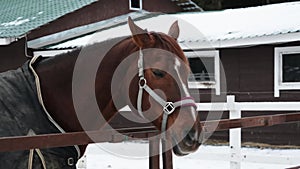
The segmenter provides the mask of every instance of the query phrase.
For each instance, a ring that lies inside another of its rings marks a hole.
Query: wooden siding
[[[201,89],[197,90],[190,90],[195,96],[200,95],[200,100],[203,102],[208,102],[212,101],[212,95],[214,98],[213,100],[225,101],[226,95],[235,95],[238,102],[249,102],[276,101],[296,101],[300,100],[300,90],[296,90],[290,91],[288,90],[280,92],[280,97],[274,97],[274,48],[276,47],[291,46],[300,45],[300,43],[294,43],[290,43],[277,45],[262,45],[250,47],[238,48],[232,48],[218,49],[220,53],[220,62],[224,68],[223,70],[225,75],[223,78],[221,75],[221,90],[222,94],[219,96],[214,95],[214,90],[205,90]]]
[[[223,65],[225,74],[226,75],[227,89],[228,94],[232,94],[236,95],[237,101],[266,101],[270,99],[274,100],[273,96],[274,84],[273,86],[274,66],[274,48],[271,46],[258,46],[254,47],[235,49],[224,49],[220,51],[220,60]]]
[[[171,0],[143,0],[144,6],[146,11],[156,12],[167,13],[173,13],[182,12],[183,10],[182,8],[176,5],[176,1],[174,2]]]
[[[25,38],[23,38],[18,41],[14,42],[8,46],[0,46],[0,72],[3,72],[11,69],[15,69],[21,66],[27,59],[25,56]]]
[[[97,22],[104,20],[131,12],[133,12],[129,10],[129,0],[100,0],[78,10],[68,14],[64,15],[64,16],[53,21],[48,24],[41,26],[41,27],[31,31],[28,35],[28,40],[30,40],[58,32],[76,27],[85,25]],[[183,10],[170,0],[143,0],[143,9],[147,11],[153,12],[172,13],[179,12]]]
[[[296,123],[284,124],[268,127],[258,127],[252,128],[242,129],[242,142],[246,142],[261,143],[275,145],[293,145],[300,146],[300,141],[299,143],[300,137],[300,122]],[[218,140],[229,141],[229,131],[216,131],[218,132],[214,132],[210,139]],[[282,112],[249,112],[243,111],[242,113],[242,117],[247,117],[265,115],[277,114],[284,113]],[[230,114],[226,111],[222,112],[210,112],[213,113],[217,113],[219,117],[221,115],[223,120],[224,119],[228,119]],[[207,120],[207,118],[208,112],[199,112],[200,120],[203,121]]]
[[[126,14],[133,11],[129,11],[129,0],[100,0],[95,2],[76,11],[70,13],[49,23],[27,33],[27,40],[32,40],[43,36],[48,35],[80,26],[100,21],[121,15]],[[0,46],[0,72],[16,68],[22,65],[27,59],[25,56],[25,46],[26,42],[25,38],[24,38],[5,46]],[[143,9],[148,11],[168,13],[173,13],[178,12],[183,10],[170,0],[143,0]],[[28,48],[30,56],[33,52]]]
[[[200,101],[203,102],[219,101],[224,102],[226,99],[226,95],[236,95],[236,102],[257,102],[280,101],[300,101],[300,90],[286,91],[281,91],[279,99],[274,97],[274,48],[277,47],[296,46],[300,46],[300,42],[293,42],[291,43],[273,45],[263,45],[248,47],[218,49],[220,53],[220,61],[224,69],[225,77],[221,77],[222,94],[219,96],[215,96],[213,90],[191,90],[194,96],[200,95]],[[242,129],[242,142],[255,142],[279,145],[300,145],[300,122],[296,123],[279,125],[277,126]],[[286,112],[246,112],[242,112],[242,116],[245,117],[283,113],[288,113]],[[222,132],[215,132],[211,138],[214,139],[228,140],[229,136],[229,131],[224,131]],[[201,120],[206,120],[208,112],[199,112]],[[223,112],[222,118],[228,118],[228,112]]]

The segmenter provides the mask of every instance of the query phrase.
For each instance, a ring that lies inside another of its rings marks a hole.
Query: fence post
[[[230,169],[241,169],[241,128],[237,128],[239,129],[230,129],[229,134],[230,152]],[[230,95],[228,96],[227,97],[227,104],[229,112],[229,118],[232,119],[241,118],[241,111],[239,107],[237,105],[235,101],[235,96],[231,95]]]
[[[159,169],[160,167],[160,139],[157,137],[149,139],[149,169]]]

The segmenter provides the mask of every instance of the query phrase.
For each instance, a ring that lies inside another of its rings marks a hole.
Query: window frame
[[[283,55],[294,54],[300,54],[300,46],[292,46],[288,47],[275,47],[274,50],[274,97],[280,97],[280,91],[283,90],[300,90],[300,82],[283,82]]]
[[[200,82],[194,82],[188,81],[188,87],[191,89],[215,89],[215,91],[216,95],[220,95],[220,62],[219,51],[217,50],[211,50],[207,51],[197,51],[185,52],[186,57],[189,58],[196,58],[200,56],[200,58],[203,57],[209,57],[214,58],[214,65],[215,81],[214,83],[206,82],[208,81]],[[210,83],[208,86],[207,83]]]
[[[139,8],[133,7],[132,6],[132,0],[129,0],[129,9],[131,10],[138,11],[143,9],[143,5],[142,4],[143,0],[139,0],[140,7]]]

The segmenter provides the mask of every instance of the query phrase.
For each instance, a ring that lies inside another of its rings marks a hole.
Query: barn
[[[211,12],[200,12],[169,14],[153,14],[138,19],[137,24],[150,30],[158,30],[165,32],[173,21],[178,20],[181,28],[181,34],[178,41],[189,59],[193,74],[189,80],[189,86],[193,94],[200,103],[199,110],[200,115],[204,121],[213,109],[201,109],[201,103],[215,103],[226,102],[229,96],[234,96],[234,102],[241,103],[239,109],[242,117],[299,111],[300,71],[300,25],[298,21],[300,6],[300,2],[291,2],[271,5]],[[104,24],[99,31],[72,39],[50,44],[35,50],[35,54],[48,56],[94,42],[93,35],[97,41],[102,41],[119,36],[129,35],[129,31],[126,24],[126,17],[118,16],[116,24],[108,26]],[[263,128],[242,129],[243,142],[259,142],[271,144],[299,145],[300,134],[300,123],[295,123]],[[229,118],[229,110],[223,108],[222,111],[215,111],[216,117]],[[215,132],[212,138],[219,139],[228,139],[228,132]]]
[[[179,20],[181,31],[179,42],[190,62],[193,74],[189,80],[189,87],[198,103],[213,103],[226,102],[229,95],[235,97],[235,102],[246,103],[255,103],[259,105],[273,103],[269,108],[259,108],[247,110],[243,110],[242,117],[258,115],[280,113],[300,110],[298,105],[300,85],[299,70],[300,60],[300,26],[297,20],[300,8],[300,2],[294,2],[247,8],[210,12],[198,12],[202,9],[190,1],[175,1],[165,0],[153,3],[148,0],[130,1],[125,0],[119,1],[101,1],[91,0],[79,1],[75,3],[67,1],[48,1],[44,3],[33,0],[24,2],[5,1],[5,5],[1,6],[3,13],[0,25],[0,49],[2,53],[0,71],[16,68],[33,55],[51,56],[94,42],[92,37],[96,36],[97,41],[102,41],[119,36],[129,35],[129,31],[126,24],[127,17],[130,16],[135,19],[137,24],[150,30],[166,32],[170,26],[175,20]],[[284,144],[299,145],[300,123],[291,124],[272,127],[252,129],[242,129],[243,141],[260,142],[275,144]],[[228,132],[216,132],[212,137],[218,139],[228,139]],[[229,110],[215,111],[216,117],[229,118]],[[213,111],[208,109],[203,110],[199,107],[199,111],[203,120]],[[115,120],[116,126],[124,125]],[[169,13],[162,14],[157,12]]]
[[[100,0],[89,0],[61,1],[57,0],[41,1],[36,0],[20,1],[12,1],[6,0],[1,2],[0,11],[1,11],[0,20],[0,50],[1,54],[0,61],[0,72],[18,67],[24,63],[27,58],[32,56],[32,52],[31,48],[38,48],[47,44],[63,40],[84,34],[88,31],[94,31],[99,28],[97,22],[112,22],[114,17],[132,13],[139,13],[132,15],[143,16],[146,11],[151,12],[173,13],[191,11],[198,11],[202,9],[189,0],[176,1],[166,0],[112,0],[108,1]],[[69,30],[69,34],[63,34],[63,38],[57,33]],[[44,39],[48,39],[46,43]]]

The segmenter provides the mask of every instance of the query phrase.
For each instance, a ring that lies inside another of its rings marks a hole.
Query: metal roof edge
[[[136,11],[138,12],[133,12],[120,16],[114,17],[109,19],[94,23],[74,28],[60,32],[42,37],[34,40],[28,41],[28,47],[31,48],[39,48],[47,46],[74,38],[101,30],[107,28],[113,27],[118,25],[124,22],[124,20],[128,18],[130,16],[134,19],[138,19],[146,16],[152,13],[145,11]]]
[[[74,49],[65,49],[61,50],[53,50],[39,51],[35,51],[33,52],[33,56],[40,56],[49,57],[64,53],[66,53],[71,51]]]
[[[213,49],[230,48],[247,47],[261,45],[276,44],[300,41],[300,32],[293,32],[295,33],[290,33],[280,34],[274,35],[260,36],[249,38],[232,39],[228,40],[205,41],[192,41],[184,42],[186,41],[179,42],[180,46],[185,50],[194,49],[202,49],[200,50]]]
[[[0,38],[0,46],[3,46],[11,44],[13,42],[18,40],[18,38],[10,37],[6,37],[8,38]]]

